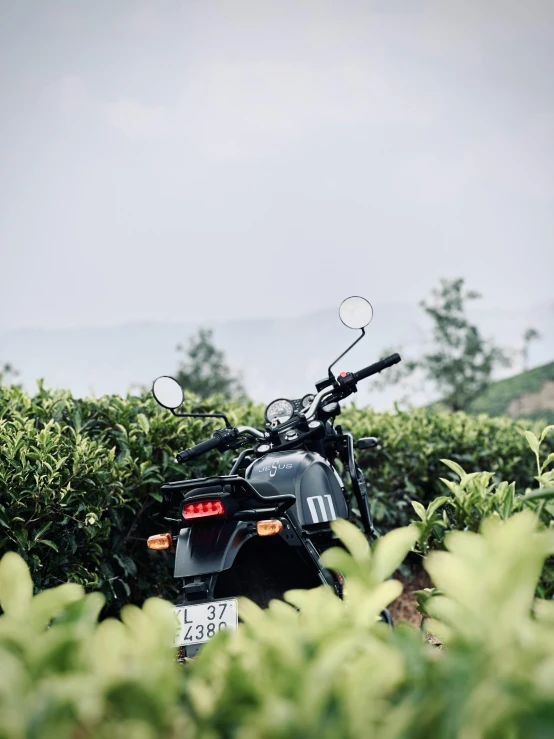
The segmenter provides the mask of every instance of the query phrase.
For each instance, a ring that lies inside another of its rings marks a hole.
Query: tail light
[[[256,525],[257,533],[260,536],[270,536],[280,534],[283,529],[283,525],[281,521],[276,519],[269,520],[258,521]]]
[[[147,541],[147,548],[154,550],[160,550],[169,549],[173,546],[172,535],[169,533],[163,533],[150,536]]]
[[[210,517],[221,516],[225,515],[225,508],[222,501],[218,499],[214,500],[204,500],[185,504],[182,511],[182,515],[185,520]]]

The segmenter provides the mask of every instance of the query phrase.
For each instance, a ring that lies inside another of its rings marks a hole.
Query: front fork
[[[375,539],[378,535],[374,527],[369,504],[367,486],[364,475],[360,467],[357,465],[354,453],[354,440],[352,434],[348,433],[342,433],[342,440],[344,443],[340,445],[339,452],[339,456],[342,462],[347,468],[351,481],[354,494],[357,502],[364,531],[368,539]]]

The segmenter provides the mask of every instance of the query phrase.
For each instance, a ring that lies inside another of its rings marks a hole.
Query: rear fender
[[[177,539],[175,561],[174,577],[180,578],[218,573],[231,568],[239,551],[246,541],[256,535],[256,526],[252,522],[238,521],[225,521],[214,523],[204,523],[181,529]]]

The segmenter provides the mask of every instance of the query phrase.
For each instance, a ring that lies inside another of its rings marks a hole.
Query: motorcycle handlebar
[[[365,368],[357,372],[353,372],[353,376],[356,383],[372,375],[376,374],[389,367],[401,361],[401,357],[397,352],[388,357]]]
[[[219,447],[221,443],[221,438],[214,436],[213,438],[203,441],[196,445],[181,452],[176,455],[176,461],[179,463],[183,463],[191,459],[201,455]]]

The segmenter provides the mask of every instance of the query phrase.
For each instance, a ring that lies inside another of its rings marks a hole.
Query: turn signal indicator
[[[283,529],[283,525],[281,521],[274,519],[266,520],[258,521],[256,525],[257,533],[260,536],[269,536],[276,535],[280,534]]]
[[[173,543],[172,539],[172,535],[169,533],[163,533],[150,536],[147,541],[147,548],[154,550],[161,550],[168,549],[172,548]]]

